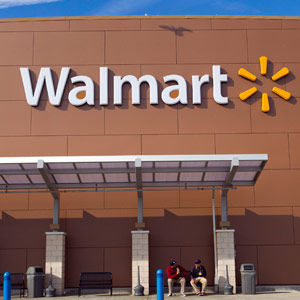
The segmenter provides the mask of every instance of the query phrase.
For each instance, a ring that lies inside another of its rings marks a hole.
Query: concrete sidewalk
[[[270,292],[258,293],[254,295],[244,295],[240,294],[232,295],[224,295],[209,293],[205,297],[200,297],[192,293],[187,293],[185,297],[181,297],[177,292],[173,297],[168,297],[166,293],[164,296],[166,300],[185,299],[194,299],[223,300],[231,299],[236,300],[284,300],[288,299],[295,300],[297,299],[300,300],[300,292],[284,292],[286,291],[281,292],[275,291],[277,292]],[[83,299],[89,300],[93,299],[102,300],[112,300],[116,299],[125,300],[154,300],[157,298],[156,295],[144,296],[139,297],[126,294],[122,293],[114,293],[112,297],[106,294],[87,294],[80,297],[74,295],[70,296],[59,297],[55,297],[55,299],[60,300],[78,300]],[[11,298],[18,298],[18,296],[14,296]]]
[[[186,288],[186,297],[181,297],[179,291],[179,287],[174,288],[175,292],[172,297],[168,297],[167,288],[165,288],[164,300],[186,299],[190,299],[194,300],[198,299],[219,300],[225,300],[229,299],[238,300],[286,300],[300,300],[300,288],[299,284],[294,286],[256,286],[256,294],[252,295],[242,295],[240,287],[237,288],[238,293],[234,295],[229,295],[215,294],[212,286],[208,286],[206,296],[202,297],[195,295],[190,288]],[[156,290],[153,286],[151,289],[151,295],[147,296],[135,296],[131,295],[131,288],[113,288],[113,296],[109,295],[108,291],[104,290],[83,290],[83,295],[79,297],[77,296],[78,288],[66,289],[66,296],[56,297],[54,298],[58,300],[89,300],[93,299],[102,300],[157,300]],[[14,292],[13,299],[19,299],[19,293],[15,291],[11,291]],[[4,299],[3,298],[1,294],[0,299]],[[26,293],[24,298],[27,298]]]

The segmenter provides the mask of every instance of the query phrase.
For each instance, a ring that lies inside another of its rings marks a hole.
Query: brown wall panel
[[[91,155],[136,155],[141,154],[141,137],[137,135],[128,135],[124,136],[118,135],[120,136],[72,136],[68,138],[68,154],[77,156],[78,155],[82,155],[86,156]]]
[[[66,274],[65,283],[67,287],[78,287],[80,278],[80,273],[85,272],[100,272],[104,271],[104,250],[101,248],[90,248],[86,247],[80,248],[72,248],[68,247],[68,239],[67,237],[66,254]]]
[[[211,63],[215,64],[220,63],[247,63],[247,53],[246,30],[227,31],[219,30],[212,31],[208,30],[206,31],[201,31],[183,32],[183,34],[177,38],[177,63]],[[235,48],[235,52],[231,50]]]
[[[32,108],[32,120],[31,129],[32,135],[91,135],[104,134],[104,109],[99,107],[84,106],[80,107],[76,107],[72,105],[67,101],[63,101],[61,107],[55,107],[43,100],[37,108]]]
[[[180,207],[192,208],[195,207],[203,207],[201,208],[208,207],[212,207],[212,191],[206,190],[201,191],[193,190],[186,191],[182,190],[181,192],[180,190]],[[217,203],[219,199],[220,193],[217,191],[215,194],[215,198],[217,199],[216,204],[217,205],[220,203]]]
[[[255,206],[286,206],[299,205],[300,201],[299,197],[296,196],[300,173],[300,170],[264,170],[254,188],[255,190]]]
[[[60,65],[62,64],[66,66],[70,64],[104,64],[104,33],[100,32],[95,33],[93,32],[45,32],[41,33],[37,32],[34,35],[34,65]]]
[[[290,72],[288,76],[285,77],[286,85],[286,90],[290,92],[293,98],[291,98],[295,101],[294,97],[299,97],[300,95],[300,88],[298,82],[298,81],[300,77],[300,64],[298,63],[285,63],[284,65],[288,68]]]
[[[1,146],[0,151],[0,155],[6,157],[13,156],[17,157],[28,156],[60,156],[67,155],[67,137],[46,137],[40,136],[42,137],[0,137],[0,142]]]
[[[253,133],[273,133],[300,132],[300,123],[298,122],[298,118],[300,111],[299,105],[296,105],[298,101],[294,98],[291,98],[288,102],[278,97],[274,97],[273,95],[269,95],[270,112],[267,114],[261,112],[261,100],[256,99],[250,99],[249,103],[251,108],[251,125]]]
[[[0,272],[3,273],[7,272],[16,273],[25,273],[26,271],[26,249],[1,249],[0,252]]]
[[[253,207],[255,202],[254,201],[254,188],[252,187],[237,187],[237,189],[229,190],[228,195],[228,207]]]
[[[264,153],[268,154],[268,161],[264,169],[289,169],[289,153],[288,134],[234,134],[236,135],[228,134],[217,134],[216,137],[216,150],[217,154],[230,154],[234,153],[247,154],[259,154]]]
[[[46,251],[45,248],[40,248],[36,249],[28,248],[27,251],[27,264],[26,268],[30,267],[31,266],[40,266],[44,268],[45,268],[45,255]]]
[[[152,232],[149,237],[150,237],[149,258],[149,268],[150,286],[156,286],[156,273],[158,269],[162,269],[164,273],[164,285],[167,285],[167,281],[166,270],[172,260],[176,260],[178,264],[182,264],[180,253],[181,249],[177,246],[167,247],[153,247],[152,244]]]
[[[0,229],[1,243],[0,247],[3,249],[16,248],[22,249],[23,248],[41,248],[45,247],[45,232],[49,231],[49,224],[51,223],[52,215],[52,211],[11,211],[2,213],[2,218],[0,221]]]
[[[281,29],[281,26],[282,20],[273,20],[255,19],[223,19],[219,18],[217,19],[211,19],[212,29],[226,30],[237,29]]]
[[[177,105],[173,106],[168,106],[162,103],[155,106],[150,104],[145,101],[141,102],[141,105],[137,106],[132,105],[131,102],[124,100],[122,106],[114,106],[112,103],[105,108],[105,134],[155,134],[172,134],[177,133]]]
[[[106,33],[106,51],[105,64],[155,64],[159,63],[163,64],[174,63],[176,62],[176,47],[175,36],[173,32],[166,32],[148,31],[144,32],[138,31],[111,31]]]
[[[50,210],[23,210],[25,211],[19,210],[14,210],[10,211],[6,211],[5,213],[6,213],[11,217],[15,219],[22,220],[26,220],[24,221],[31,220],[45,220],[49,218],[52,218],[52,211]]]
[[[104,248],[104,271],[108,272],[112,272],[113,276],[113,286],[131,286],[131,251],[131,247],[120,247],[116,248]]]
[[[144,217],[155,217],[155,218],[159,217],[163,217],[165,214],[165,209],[163,208],[148,208],[143,210]]]
[[[0,79],[1,87],[0,100],[8,101],[9,100],[20,100],[24,102],[26,98],[25,99],[25,94],[20,71],[20,66],[2,66],[1,64],[0,71]]]
[[[26,102],[21,103],[18,101],[0,101],[0,135],[5,136],[26,135],[30,135],[30,126],[31,110],[30,106],[28,106]]]
[[[106,192],[105,195],[105,208],[137,208],[137,192],[129,191],[125,191],[127,192]]]
[[[29,193],[28,197],[29,197],[28,201],[28,205],[30,210],[38,210],[42,209],[51,210],[53,209],[53,198],[50,193]]]
[[[70,20],[70,31],[95,31],[110,30],[108,31],[115,30],[139,30],[140,28],[140,20],[136,19],[122,20],[111,20],[107,19],[105,20]]]
[[[79,218],[83,218],[84,214],[88,213],[86,214],[93,216],[97,218],[117,218],[121,217],[126,218],[134,218],[138,215],[136,209],[128,208],[124,209],[124,208],[120,209],[112,208],[107,208],[105,209],[91,209],[83,210],[79,209],[73,210],[67,210],[67,218],[70,219],[74,218],[78,219]]]
[[[268,57],[272,60],[278,62],[300,62],[299,55],[298,55],[300,48],[300,39],[298,35],[292,30],[250,30],[247,32],[248,42],[248,52],[249,62],[257,62],[257,60],[260,56],[264,55]],[[277,43],[279,39],[281,42]]]
[[[61,209],[100,209],[104,208],[104,193],[100,192],[89,192],[87,193],[74,192],[70,193],[62,193],[61,195],[61,199],[60,201]]]
[[[282,28],[285,29],[299,29],[300,27],[300,20],[298,19],[283,19],[282,22]]]
[[[290,162],[291,168],[300,168],[300,158],[299,154],[300,150],[300,133],[290,133],[289,136],[289,142],[290,158]]]
[[[300,207],[293,207],[293,213],[294,231],[294,236],[295,244],[300,244]]]
[[[28,197],[29,197],[27,193],[21,193],[19,194],[0,194],[0,209],[1,211],[10,210],[26,210],[29,208],[28,201]]]
[[[184,155],[189,154],[215,154],[215,140],[213,135],[208,135],[202,134],[204,135],[142,135],[142,155],[163,155],[180,154]]]
[[[32,64],[33,44],[33,33],[16,33],[12,32],[10,33],[4,32],[6,33],[0,32],[0,44],[2,45],[0,51],[0,65],[10,65],[19,66],[30,65]]]
[[[300,248],[299,246],[285,245],[280,246],[258,246],[258,256],[259,272],[258,274],[260,281],[259,283],[263,285],[278,284],[299,284],[300,282],[298,274],[299,274],[300,262],[297,258],[299,254]]]
[[[203,101],[199,107],[191,104],[185,105],[178,105],[178,130],[180,134],[209,133],[250,133],[251,130],[250,123],[251,122],[249,113],[250,109],[249,105],[246,105],[238,99],[230,99],[228,105],[224,106],[218,104],[212,99],[207,99],[207,101]]]
[[[167,208],[174,207],[179,207],[179,191],[165,191],[161,192],[153,191],[146,191],[143,193],[144,203],[144,208],[148,209],[149,208],[162,208],[169,207]]]
[[[97,218],[105,218],[103,219],[114,218],[136,218],[137,214],[137,210],[136,209],[128,208],[124,209],[124,208],[119,209],[113,208],[108,208],[106,209],[96,209],[98,210],[92,209],[86,210],[87,213]]]
[[[143,207],[146,209],[156,208],[175,207],[179,207],[179,191],[165,191],[161,192],[153,191],[143,191]],[[105,208],[137,208],[137,192],[127,191],[129,192],[124,191],[120,192],[109,192],[105,193]]]
[[[158,217],[145,217],[146,224],[151,233],[150,244],[153,247],[167,247],[188,246],[208,246],[212,244],[213,237],[212,234],[212,225],[211,208],[175,208],[173,209],[166,209],[164,216]],[[202,229],[201,234],[201,239],[195,241],[195,230]]]
[[[237,246],[235,247],[236,251],[236,277],[237,285],[241,285],[241,275],[240,268],[241,264],[254,264],[256,272],[257,279],[257,283],[260,284],[259,272],[258,267],[259,269],[258,262],[257,251],[257,247],[255,246]]]
[[[134,217],[127,217],[125,209],[121,210],[116,214],[116,209],[110,210],[94,210],[84,211],[80,216],[79,211],[75,211],[76,214],[72,216],[71,210],[67,210],[66,231],[68,235],[68,247],[82,247],[83,245],[90,248],[95,247],[129,247],[131,244],[131,230],[134,230],[134,225],[136,221],[136,210],[134,210]]]
[[[182,36],[185,32],[189,32],[193,30],[196,30],[211,29],[211,22],[209,18],[201,19],[191,19],[193,18],[185,19],[175,19],[177,18],[171,19],[172,18],[168,19],[161,18],[163,19],[142,19],[140,20],[141,24],[141,30],[160,30],[171,31],[175,32],[178,36]]]
[[[0,31],[16,31],[20,32],[29,31],[69,31],[69,20],[56,20],[48,21],[44,20],[42,21],[35,21],[27,22],[29,21],[13,22],[1,22],[0,25]]]
[[[234,208],[229,208],[229,219],[231,227],[235,229],[236,233],[235,237],[236,241],[236,245],[275,245],[292,244],[294,243],[293,222],[293,218],[292,209],[289,207],[265,207],[263,208],[250,208],[246,209]]]

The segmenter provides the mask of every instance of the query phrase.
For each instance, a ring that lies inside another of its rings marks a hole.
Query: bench
[[[191,271],[187,271],[186,273],[187,273],[185,278],[186,280],[186,286],[188,287],[192,287],[190,283],[191,279]],[[180,284],[176,282],[174,282],[174,286],[180,286]],[[198,284],[198,285],[200,288],[201,290],[202,285],[199,281]]]
[[[191,277],[191,273],[190,271],[186,271],[186,277],[185,275],[186,282],[186,286],[191,286],[190,283]],[[180,286],[180,283],[176,282],[175,281],[173,285],[176,286]]]
[[[11,282],[11,290],[19,290],[20,292],[20,297],[25,295],[25,275],[22,273],[12,273],[10,274]],[[3,290],[3,278],[4,274],[2,272],[0,275],[0,289]]]
[[[78,298],[81,294],[81,290],[84,289],[110,289],[110,296],[112,296],[112,273],[110,272],[84,272],[80,274],[80,279],[78,291]]]

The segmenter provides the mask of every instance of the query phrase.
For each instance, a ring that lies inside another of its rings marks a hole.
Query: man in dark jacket
[[[191,282],[190,280],[191,285],[193,288],[195,293],[200,296],[204,296],[205,294],[205,289],[207,285],[206,272],[205,268],[201,264],[200,258],[195,261],[195,266],[192,268],[191,273]],[[197,284],[199,281],[202,285],[201,293],[197,285]]]
[[[185,292],[185,285],[186,281],[185,276],[186,278],[186,272],[185,268],[178,264],[176,264],[178,263],[174,260],[170,262],[170,264],[167,269],[168,284],[169,292],[168,297],[172,296],[172,292],[173,284],[175,282],[177,282],[181,284],[180,296],[185,297],[186,296],[184,292]]]

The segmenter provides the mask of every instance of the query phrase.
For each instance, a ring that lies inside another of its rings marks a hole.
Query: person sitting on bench
[[[175,282],[177,282],[181,284],[180,296],[185,297],[186,296],[184,292],[185,292],[185,287],[186,281],[185,276],[186,278],[186,272],[185,268],[178,264],[176,264],[178,263],[174,260],[170,262],[170,264],[167,269],[168,284],[169,292],[168,297],[172,296],[172,292],[173,284]]]
[[[199,259],[198,258],[195,262],[195,266],[192,268],[191,273],[191,279],[190,283],[195,293],[200,296],[204,296],[205,294],[205,289],[207,285],[206,272],[205,268],[201,264],[201,260]],[[198,281],[199,282],[203,285],[202,286],[201,293],[197,285]]]

